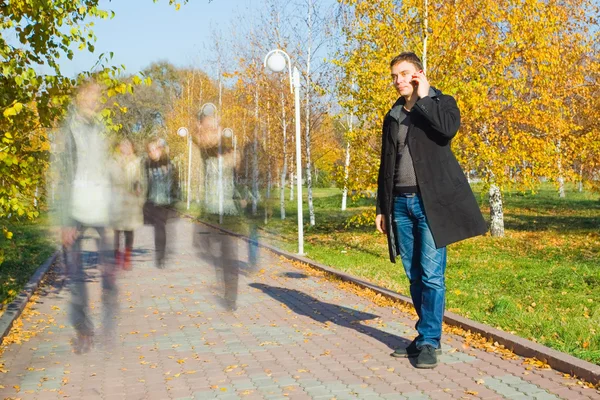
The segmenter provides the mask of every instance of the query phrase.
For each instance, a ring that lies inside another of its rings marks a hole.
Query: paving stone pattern
[[[527,369],[521,360],[504,360],[499,355],[463,346],[464,342],[459,336],[445,336],[439,366],[432,370],[415,369],[413,360],[392,358],[388,355],[396,347],[406,345],[415,336],[414,321],[410,315],[375,305],[368,300],[342,290],[333,283],[306,274],[289,263],[265,251],[260,252],[258,269],[250,270],[244,262],[247,251],[247,243],[236,239],[241,260],[237,311],[227,311],[222,300],[222,275],[210,259],[200,257],[190,238],[196,235],[216,235],[211,229],[193,224],[187,220],[178,220],[170,226],[171,251],[166,270],[154,268],[152,229],[145,226],[136,233],[136,252],[133,270],[119,272],[119,295],[118,336],[112,345],[106,344],[98,325],[94,349],[80,356],[72,353],[70,340],[74,335],[68,319],[69,291],[64,287],[41,296],[34,309],[53,318],[46,330],[23,344],[6,346],[0,360],[6,371],[0,374],[0,399],[215,399],[392,399],[413,400],[446,399],[600,399],[598,391],[583,388],[555,371]],[[99,274],[94,264],[93,240],[88,240],[88,267],[91,313],[96,324],[102,319]]]

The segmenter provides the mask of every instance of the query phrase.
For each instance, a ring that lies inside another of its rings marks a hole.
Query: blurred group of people
[[[135,230],[145,223],[153,225],[155,233],[156,265],[162,269],[164,265],[166,242],[165,226],[178,192],[176,171],[169,159],[166,141],[152,138],[147,144],[147,155],[143,157],[137,156],[133,142],[126,138],[118,139],[112,149],[107,138],[107,128],[99,113],[101,107],[102,86],[91,79],[80,86],[54,143],[50,173],[52,208],[56,223],[59,227],[66,270],[72,295],[71,304],[71,322],[77,334],[73,341],[75,353],[82,353],[91,349],[94,326],[89,316],[85,266],[89,259],[85,259],[82,244],[85,232],[91,229],[96,232],[98,255],[97,264],[102,276],[103,338],[109,340],[113,339],[118,306],[117,270],[131,270]],[[110,236],[114,230],[112,244]]]
[[[134,143],[126,137],[115,139],[111,147],[106,125],[99,113],[102,106],[102,86],[92,79],[79,86],[71,107],[54,141],[50,174],[52,205],[62,244],[66,271],[71,292],[71,322],[76,332],[72,347],[76,353],[85,353],[91,349],[94,335],[94,327],[89,314],[86,263],[97,265],[101,273],[102,287],[102,340],[112,342],[115,338],[115,322],[118,316],[118,296],[117,275],[119,270],[131,270],[135,231],[143,225],[151,225],[154,231],[155,267],[162,269],[166,267],[167,222],[177,214],[173,206],[181,198],[178,171],[170,159],[167,142],[163,138],[153,137],[147,142],[144,156],[137,155]],[[203,162],[205,195],[202,207],[205,216],[218,216],[239,221],[248,206],[248,193],[242,193],[235,183],[241,159],[235,156],[231,142],[223,144],[220,126],[215,117],[200,113],[192,138],[200,151]],[[237,245],[231,236],[196,226],[193,241],[199,256],[208,261],[215,267],[218,282],[222,284],[224,305],[227,310],[236,310],[239,267]],[[95,231],[98,259],[90,261],[90,253],[82,251],[83,234],[90,230]],[[249,264],[256,264],[257,247],[256,243],[250,245]],[[256,232],[256,224],[251,224],[251,232]]]

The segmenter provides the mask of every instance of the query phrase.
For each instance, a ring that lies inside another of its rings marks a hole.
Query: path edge
[[[0,318],[0,345],[3,343],[4,339],[10,331],[16,319],[19,317],[32,296],[38,288],[43,278],[57,258],[60,253],[60,250],[56,250],[35,272],[28,282],[17,296],[7,307],[5,311]]]

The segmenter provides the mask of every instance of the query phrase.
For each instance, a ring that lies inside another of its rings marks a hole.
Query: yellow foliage
[[[597,37],[585,33],[597,22],[592,18],[593,2],[588,0],[571,0],[560,2],[533,0],[484,1],[456,0],[432,4],[428,10],[428,32],[424,28],[424,2],[416,0],[398,2],[390,0],[344,1],[343,6],[350,16],[344,27],[345,45],[338,53],[335,62],[346,76],[338,82],[338,92],[347,111],[355,110],[359,124],[351,140],[354,156],[349,188],[368,190],[375,186],[382,118],[396,98],[389,76],[389,61],[402,51],[414,51],[427,61],[427,75],[432,85],[456,97],[462,116],[462,127],[452,146],[465,171],[475,171],[487,184],[495,183],[504,189],[510,186],[530,189],[538,185],[540,177],[572,179],[586,170],[592,172],[600,163],[599,139],[598,126],[600,105],[598,101],[598,49],[592,46]],[[579,172],[570,167],[575,164],[581,165]],[[425,31],[428,47],[424,48]]]

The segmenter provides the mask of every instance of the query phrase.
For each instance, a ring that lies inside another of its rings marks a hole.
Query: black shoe
[[[428,369],[436,367],[438,363],[437,360],[436,350],[433,346],[429,345],[425,345],[420,348],[420,351],[417,357],[416,364],[416,368]]]
[[[394,351],[391,355],[392,357],[401,358],[410,358],[419,356],[420,351],[417,347],[415,338],[406,348],[399,348]],[[442,355],[442,349],[438,347],[435,351],[436,355]]]
[[[418,356],[419,352],[420,352],[416,345],[416,340],[414,340],[405,348],[399,348],[394,351],[391,355],[392,357],[401,358],[405,358],[414,357]]]

